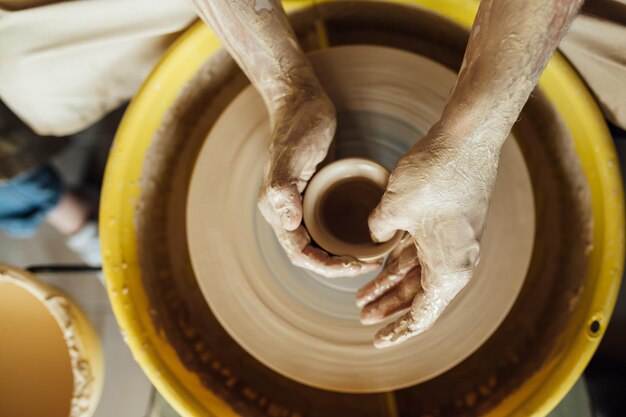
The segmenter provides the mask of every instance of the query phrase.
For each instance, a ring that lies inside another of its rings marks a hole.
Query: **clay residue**
[[[523,289],[513,309],[497,331],[482,347],[459,365],[432,380],[394,393],[394,402],[385,394],[352,395],[319,390],[292,381],[263,366],[235,343],[221,327],[208,307],[199,289],[191,266],[186,238],[185,205],[193,163],[206,134],[223,109],[248,83],[227,55],[220,53],[210,60],[181,94],[166,117],[150,148],[142,178],[142,193],[136,216],[139,253],[144,285],[150,299],[154,323],[177,351],[180,359],[209,388],[244,416],[411,416],[415,415],[470,416],[487,412],[518,388],[543,364],[548,354],[558,347],[558,338],[575,308],[584,286],[587,258],[593,240],[589,191],[564,124],[540,91],[536,91],[525,107],[514,130],[528,165],[535,196],[537,218],[534,254]],[[380,3],[339,2],[316,5],[316,9],[299,12],[291,17],[295,30],[306,51],[316,49],[314,20],[319,17],[325,20],[330,45],[373,44],[398,48],[424,55],[454,70],[459,68],[467,39],[467,32],[441,17],[416,8]]]
[[[94,396],[96,396],[94,381],[93,369],[88,357],[84,351],[78,335],[74,317],[68,301],[64,296],[55,295],[45,299],[45,305],[54,315],[61,328],[69,353],[73,378],[73,392],[70,411],[70,417],[86,417],[90,415],[94,408]]]

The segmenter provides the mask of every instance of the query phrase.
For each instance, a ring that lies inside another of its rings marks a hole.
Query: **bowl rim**
[[[313,239],[323,248],[336,255],[349,255],[366,262],[374,261],[383,257],[390,252],[400,241],[404,235],[403,231],[398,230],[390,240],[376,244],[351,244],[342,241],[333,236],[320,219],[320,209],[325,193],[341,180],[357,176],[359,170],[367,175],[360,177],[369,179],[384,188],[390,175],[386,168],[374,161],[364,158],[351,157],[336,160],[321,168],[311,179],[305,190],[303,200],[303,221]]]
[[[152,324],[147,295],[142,286],[141,271],[138,265],[134,215],[141,191],[139,183],[146,152],[163,116],[185,83],[193,77],[206,59],[220,48],[220,42],[204,23],[198,22],[190,28],[168,49],[131,102],[118,129],[106,169],[101,202],[100,225],[107,289],[117,321],[135,358],[156,388],[181,415],[207,415],[234,416],[238,415],[226,402],[203,386],[197,376],[186,368],[174,350]],[[577,73],[560,53],[556,51],[541,77],[539,86],[561,115],[574,141],[574,145],[591,192],[594,245],[590,255],[586,276],[587,288],[581,299],[581,304],[562,335],[561,349],[553,352],[532,377],[487,414],[491,416],[509,415],[520,416],[531,414],[545,415],[555,407],[577,381],[599,344],[616,301],[624,265],[624,195],[616,151],[604,119],[592,95]],[[478,7],[478,1],[452,0],[386,0],[393,4],[417,6],[444,16],[468,30],[471,26]],[[288,11],[314,5],[316,0],[287,1],[284,6]],[[596,332],[589,330],[596,322],[600,325]]]

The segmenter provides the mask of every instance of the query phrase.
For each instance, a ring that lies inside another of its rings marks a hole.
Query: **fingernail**
[[[379,304],[375,303],[369,305],[362,309],[360,316],[360,320],[362,324],[366,325],[379,323],[385,318],[383,311],[379,308]]]
[[[374,234],[371,235],[372,240],[376,243],[382,243],[386,242],[390,240],[395,236],[396,231],[388,231],[384,232],[378,232],[376,235]]]
[[[356,261],[348,259],[345,259],[342,264],[344,268],[352,270],[359,269],[360,269],[360,264]]]
[[[384,339],[380,339],[376,338],[373,343],[374,347],[378,349],[383,349],[389,347],[393,345],[393,343],[389,341]]]
[[[281,212],[281,221],[283,224],[285,228],[287,228],[291,221],[291,217],[289,211],[286,210]]]
[[[286,230],[291,231],[295,230],[299,225],[300,224],[296,222],[296,217],[292,211],[287,209],[281,212],[281,221],[283,225],[283,226]]]
[[[380,320],[375,314],[371,314],[367,313],[369,314],[363,314],[360,316],[360,320],[361,324],[366,325],[372,325],[377,323],[381,321]]]
[[[374,342],[374,346],[379,349],[387,348],[394,345],[397,341],[393,341],[392,335],[386,332],[386,328],[390,326],[386,326],[386,327],[382,329],[375,335]]]

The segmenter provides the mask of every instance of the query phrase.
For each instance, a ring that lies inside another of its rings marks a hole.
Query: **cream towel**
[[[83,129],[97,121],[108,112],[132,97],[163,52],[171,43],[196,17],[193,7],[185,0],[88,0],[62,2],[16,11],[0,10],[0,97],[11,110],[40,135],[68,135]]]

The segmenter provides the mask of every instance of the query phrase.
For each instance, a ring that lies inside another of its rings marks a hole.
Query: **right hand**
[[[473,123],[465,123],[462,130],[441,127],[446,124],[438,123],[398,163],[390,177],[386,192],[368,220],[374,240],[386,241],[399,230],[407,231],[408,235],[390,255],[384,268],[376,278],[358,291],[356,301],[361,310],[361,320],[363,324],[379,323],[401,311],[409,310],[375,335],[374,345],[380,348],[398,344],[431,328],[449,304],[470,280],[480,257],[480,244],[499,163],[500,145],[508,132],[469,128]]]
[[[333,256],[314,245],[302,222],[302,199],[301,194],[316,170],[317,166],[326,156],[334,135],[336,126],[336,114],[333,104],[320,87],[297,89],[294,93],[282,98],[273,114],[274,129],[264,181],[260,189],[258,205],[265,219],[272,227],[282,247],[293,264],[329,278],[360,275],[378,268],[381,263],[363,263],[352,257],[346,256]]]

